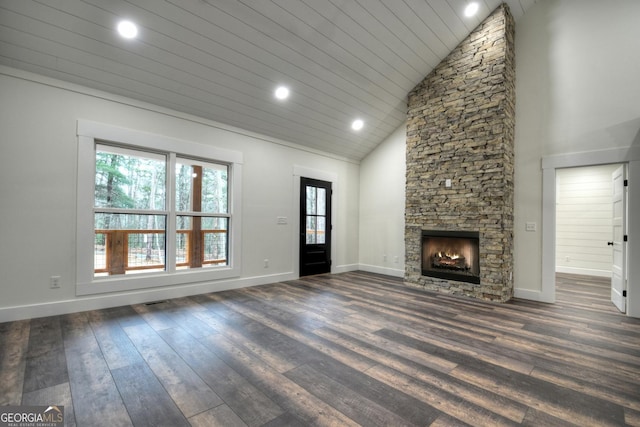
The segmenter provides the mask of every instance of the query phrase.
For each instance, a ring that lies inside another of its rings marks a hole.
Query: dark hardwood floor
[[[640,426],[640,320],[620,315],[609,301],[609,281],[585,276],[558,275],[558,303],[553,305],[517,300],[503,305],[423,292],[404,285],[400,279],[360,272],[314,276],[295,281],[166,301],[0,324],[0,405],[64,404],[67,425],[90,426],[292,426],[296,425],[435,426],[481,425],[582,426]]]

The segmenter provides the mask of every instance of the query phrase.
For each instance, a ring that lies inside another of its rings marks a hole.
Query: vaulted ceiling
[[[488,15],[500,4],[501,0],[478,0],[480,8],[473,18],[464,17],[466,0],[22,0],[0,0],[0,64],[28,71],[147,102],[356,161],[362,159],[406,119],[406,95],[417,84]],[[121,39],[115,29],[120,19],[133,20],[139,27],[139,36],[132,40]],[[506,0],[517,21],[537,0]],[[275,100],[274,91],[278,85],[288,86],[292,95],[285,101]],[[364,128],[356,132],[350,128],[355,118],[364,120]]]

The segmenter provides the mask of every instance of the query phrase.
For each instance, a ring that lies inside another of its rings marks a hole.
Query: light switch
[[[451,179],[446,179],[445,181],[445,185],[446,187],[450,187],[452,186],[452,182]]]

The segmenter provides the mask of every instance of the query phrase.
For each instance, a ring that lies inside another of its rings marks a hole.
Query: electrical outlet
[[[537,229],[537,224],[534,222],[526,222],[525,225],[525,231],[530,232],[535,232]]]
[[[383,261],[386,262],[387,260],[387,255],[385,254],[383,254]]]
[[[399,258],[398,256],[394,256],[394,263],[398,263],[399,259]]]
[[[51,276],[50,279],[50,288],[52,289],[56,289],[60,288],[60,283],[61,277],[59,276]]]
[[[268,268],[269,266],[269,261],[268,259],[264,259],[264,268]]]

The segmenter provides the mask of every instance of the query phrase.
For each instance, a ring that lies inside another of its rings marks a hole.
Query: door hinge
[[[623,241],[626,242],[628,241],[628,236],[626,235],[623,236]]]
[[[628,179],[625,179],[624,182],[624,187],[628,187]]]
[[[622,292],[622,297],[626,297],[627,296],[627,292],[628,291],[624,290]]]

